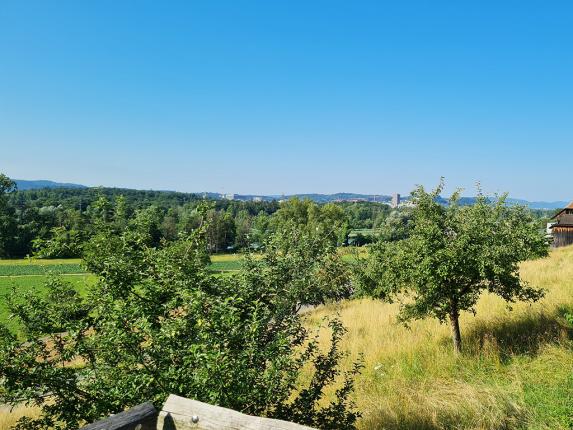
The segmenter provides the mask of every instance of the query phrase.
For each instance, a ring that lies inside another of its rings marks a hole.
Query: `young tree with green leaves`
[[[10,308],[23,329],[20,338],[0,327],[0,403],[17,404],[24,401],[42,408],[39,418],[22,420],[17,429],[56,429],[73,428],[146,401],[161,405],[171,393],[252,414],[293,421],[323,429],[352,429],[358,416],[349,398],[359,366],[342,375],[338,366],[343,356],[339,343],[345,330],[337,320],[330,321],[331,342],[326,351],[319,347],[318,338],[305,328],[298,305],[328,300],[327,295],[349,284],[348,276],[332,247],[321,247],[320,238],[301,237],[287,249],[282,245],[294,237],[274,237],[269,253],[261,259],[251,258],[245,270],[230,278],[209,272],[205,225],[184,239],[154,246],[151,232],[133,225],[121,234],[106,229],[93,237],[85,252],[88,269],[100,279],[86,299],[61,281],[52,281],[47,299],[30,294],[19,300],[14,298]],[[318,263],[304,262],[310,256],[329,266],[321,272]],[[331,401],[323,399],[334,383],[337,388]]]
[[[409,234],[406,239],[393,242],[380,241],[373,247],[365,270],[358,277],[362,292],[377,298],[402,301],[399,317],[402,321],[431,317],[450,323],[455,352],[461,352],[462,344],[459,322],[460,313],[464,311],[475,313],[475,307],[482,293],[487,292],[498,295],[510,304],[516,301],[536,301],[544,295],[542,291],[531,287],[519,278],[519,263],[527,259],[545,256],[548,252],[548,245],[531,212],[524,207],[507,205],[505,195],[491,201],[480,193],[473,205],[463,206],[459,204],[459,192],[454,193],[447,205],[439,204],[438,198],[443,188],[443,182],[433,192],[427,193],[423,187],[418,187],[412,194],[414,204]]]

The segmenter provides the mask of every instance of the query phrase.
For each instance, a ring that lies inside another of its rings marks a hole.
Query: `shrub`
[[[27,305],[14,306],[13,311],[24,327],[25,339],[18,339],[3,328],[0,337],[0,378],[3,382],[0,401],[11,404],[26,401],[41,408],[41,416],[21,421],[19,428],[52,429],[73,428],[149,400],[161,405],[170,393],[253,414],[289,420],[326,429],[353,428],[358,415],[348,397],[353,387],[353,378],[361,366],[341,375],[338,366],[343,355],[338,344],[345,328],[336,320],[330,320],[331,345],[325,352],[318,348],[317,338],[304,327],[298,312],[301,305],[326,301],[329,292],[348,286],[347,275],[333,248],[321,246],[320,239],[303,235],[287,249],[280,245],[298,233],[290,231],[288,238],[274,237],[268,247],[270,251],[260,262],[250,257],[245,268],[236,276],[222,277],[208,271],[204,231],[196,231],[188,237],[157,248],[151,247],[145,234],[129,229],[120,235],[102,233],[94,238],[86,252],[87,266],[101,278],[86,300],[74,293],[70,285],[54,281],[50,286],[52,292],[46,299],[36,298]],[[341,379],[341,383],[332,402],[323,405],[325,391]],[[300,388],[302,370],[311,372],[309,385]]]

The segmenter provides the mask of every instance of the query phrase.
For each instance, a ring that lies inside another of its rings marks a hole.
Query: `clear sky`
[[[246,0],[162,1],[154,0],[40,1],[12,0],[0,4],[0,171],[18,179],[47,179],[94,185],[180,190],[270,194],[312,192],[408,193],[415,184],[435,185],[443,175],[450,187],[472,188],[478,180],[487,192],[508,191],[511,196],[539,200],[569,200],[573,198],[570,163],[573,157],[573,3],[569,1],[426,1]]]

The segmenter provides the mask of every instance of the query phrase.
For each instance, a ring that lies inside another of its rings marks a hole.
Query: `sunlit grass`
[[[243,259],[243,255],[239,254],[216,254],[210,256],[212,262],[222,262],[235,261]]]
[[[0,259],[0,266],[10,266],[33,265],[43,265],[41,266],[50,265],[73,264],[81,264],[83,260],[70,258],[71,259],[49,259],[27,258],[21,259]]]
[[[36,408],[21,406],[11,409],[7,407],[0,406],[0,430],[7,430],[14,426],[18,421],[22,417],[26,416],[32,418],[39,416],[39,410]]]
[[[573,357],[570,338],[571,329],[562,314],[573,307],[573,247],[553,251],[549,258],[524,263],[521,270],[523,278],[532,285],[547,289],[547,295],[541,302],[533,304],[515,304],[511,312],[502,300],[490,295],[483,296],[477,307],[477,317],[467,313],[460,319],[465,343],[463,356],[457,357],[452,352],[449,327],[431,319],[413,322],[408,328],[396,323],[398,305],[368,299],[345,302],[320,308],[307,315],[309,326],[316,325],[323,317],[339,314],[349,331],[341,346],[352,353],[345,363],[346,368],[363,352],[365,368],[357,383],[355,399],[363,416],[359,426],[364,429],[516,429],[520,428],[543,429],[568,429],[573,407],[571,396],[573,389]]]

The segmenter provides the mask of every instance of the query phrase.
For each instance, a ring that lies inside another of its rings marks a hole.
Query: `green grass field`
[[[60,275],[87,274],[80,259],[56,259],[52,260],[32,259],[14,259],[12,260],[0,260],[0,278],[8,276],[12,277],[19,276],[45,276],[49,274]],[[241,267],[244,256],[240,254],[219,254],[217,255],[212,255],[210,269],[216,272],[231,272],[238,271]],[[357,252],[363,257],[367,251],[366,248],[340,248],[340,252],[345,260],[350,261],[354,259]]]
[[[29,291],[39,291],[41,294],[44,290],[44,285],[49,275],[61,275],[66,280],[76,285],[80,292],[85,290],[87,284],[95,281],[95,276],[87,274],[80,259],[55,259],[51,260],[35,259],[19,259],[17,260],[0,260],[0,323],[6,324],[12,330],[17,331],[17,326],[10,319],[5,296],[15,294],[19,295]]]
[[[363,235],[364,236],[374,236],[378,235],[381,231],[381,229],[355,229],[350,232],[350,236],[355,236],[359,234]]]
[[[85,274],[86,272],[82,265],[81,259],[31,259],[18,259],[0,260],[0,277],[7,276],[42,275],[46,275],[50,273],[55,274]]]
[[[48,275],[46,274],[85,274],[86,272],[80,259],[56,259],[52,260],[32,259],[13,259],[9,260],[0,260],[0,277],[7,276]],[[241,254],[224,254],[220,255],[215,255],[211,256],[212,263],[209,268],[214,271],[235,271],[240,269],[242,258]]]
[[[0,267],[5,266],[47,266],[67,264],[81,264],[82,260],[80,259],[46,259],[27,258],[23,259],[0,259]]]
[[[243,257],[239,254],[221,254],[219,255],[212,255],[210,269],[217,272],[230,272],[239,270],[241,267]]]
[[[0,322],[4,323],[8,322],[8,312],[6,306],[6,301],[3,297],[7,294],[12,294],[14,290],[19,294],[23,292],[33,290],[42,291],[44,283],[49,275],[61,275],[67,280],[74,283],[81,289],[86,282],[95,282],[95,277],[85,272],[81,259],[56,259],[52,260],[36,259],[14,259],[10,260],[0,260]],[[211,256],[210,270],[230,275],[241,268],[243,258],[242,254],[220,254]],[[352,260],[356,256],[348,249],[341,249],[344,260]],[[364,253],[364,249],[360,248],[359,252]],[[16,328],[11,323],[11,328]]]
[[[10,320],[10,316],[7,307],[6,296],[15,294],[19,295],[29,291],[35,291],[41,294],[46,291],[44,286],[48,275],[41,276],[37,275],[25,276],[20,275],[18,276],[0,276],[0,323],[7,325],[12,331],[17,332],[18,328],[16,324]],[[76,287],[78,291],[83,292],[89,284],[93,283],[96,279],[94,275],[84,273],[84,274],[61,275],[62,279],[72,283]]]

